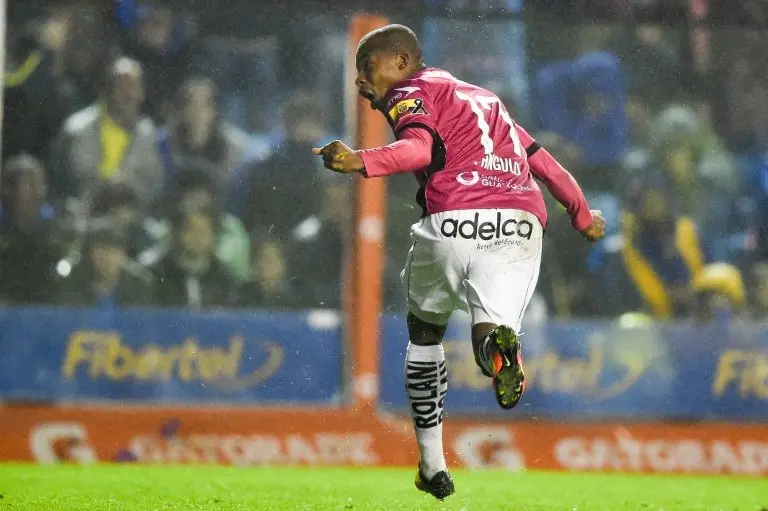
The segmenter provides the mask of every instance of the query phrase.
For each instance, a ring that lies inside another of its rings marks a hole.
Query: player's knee
[[[446,329],[446,325],[437,325],[423,321],[409,312],[407,320],[410,342],[415,345],[424,346],[436,345],[441,343]]]

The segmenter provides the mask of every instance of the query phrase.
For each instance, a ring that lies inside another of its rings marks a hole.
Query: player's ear
[[[410,56],[407,54],[398,54],[396,62],[399,71],[405,70],[408,66],[410,61]]]

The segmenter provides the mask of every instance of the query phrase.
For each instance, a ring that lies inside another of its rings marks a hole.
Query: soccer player
[[[591,242],[604,236],[605,222],[599,211],[590,211],[581,190],[569,172],[512,120],[495,94],[454,77],[446,71],[424,66],[420,44],[414,32],[403,25],[390,25],[368,33],[359,43],[356,56],[356,86],[373,108],[384,113],[398,141],[383,147],[355,151],[339,140],[313,150],[330,170],[373,178],[405,172],[414,172],[420,185],[416,200],[423,209],[422,219],[411,228],[412,245],[401,277],[407,292],[409,341],[405,364],[405,382],[420,455],[415,486],[441,500],[456,491],[444,459],[442,439],[443,406],[447,390],[447,371],[441,342],[452,311],[460,308],[472,315],[472,342],[476,362],[485,375],[492,378],[497,403],[507,410],[517,405],[525,388],[519,334],[522,317],[537,283],[547,213],[536,177],[569,212],[573,227]]]

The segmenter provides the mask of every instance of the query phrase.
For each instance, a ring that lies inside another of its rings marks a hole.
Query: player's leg
[[[410,342],[406,351],[405,372],[405,381],[410,411],[413,422],[420,454],[420,461],[415,483],[418,489],[430,493],[441,500],[454,492],[454,486],[447,469],[443,446],[442,430],[444,402],[448,385],[447,371],[442,341],[446,326],[425,322],[409,311],[407,319]]]
[[[420,453],[420,465],[422,473],[427,479],[431,479],[436,473],[447,469],[443,451],[442,430],[444,400],[447,393],[447,371],[442,341],[446,326],[423,321],[409,311],[407,318],[409,342],[406,352],[405,369],[405,386]]]
[[[443,409],[448,388],[447,370],[442,342],[446,326],[460,299],[455,288],[461,285],[462,279],[454,275],[459,265],[455,264],[455,253],[440,236],[438,218],[428,217],[412,229],[413,242],[406,265],[401,275],[407,296],[409,313],[407,318],[409,337],[405,363],[405,383],[409,406],[420,453],[419,470],[416,477],[416,487],[441,499],[453,493],[454,487],[448,472],[443,450],[442,430],[443,420]]]
[[[529,214],[510,210],[503,213],[526,227],[522,232],[527,235],[507,238],[507,243],[477,249],[466,284],[468,302],[472,316],[472,340],[476,363],[485,375],[493,378],[493,386],[497,401],[502,408],[509,409],[517,405],[524,391],[525,385],[520,337],[520,328],[525,310],[534,292],[539,274],[543,230],[539,222]]]

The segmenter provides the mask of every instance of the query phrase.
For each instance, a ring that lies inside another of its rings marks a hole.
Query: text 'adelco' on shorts
[[[401,277],[406,290],[410,312],[426,322],[442,325],[447,323],[453,311],[460,309],[471,313],[473,323],[484,322],[509,325],[518,332],[524,311],[536,287],[541,257],[543,229],[537,217],[526,211],[511,209],[485,209],[449,211],[428,215],[411,228],[412,245]]]

